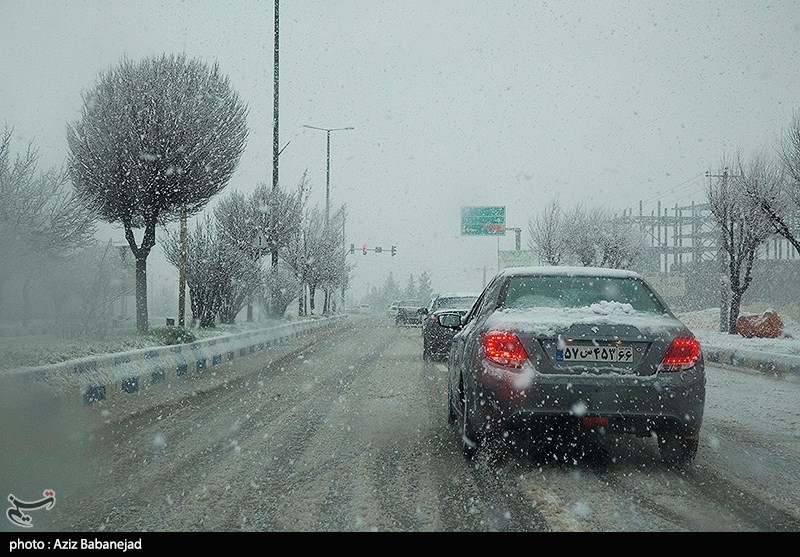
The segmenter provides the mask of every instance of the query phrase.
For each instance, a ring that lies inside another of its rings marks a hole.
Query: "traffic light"
[[[354,254],[354,250],[355,248],[354,244],[351,244],[350,253],[353,254]]]
[[[362,249],[363,247],[363,255],[366,255],[367,253],[367,244],[363,244]]]
[[[394,256],[396,255],[396,247],[394,244],[391,248],[391,255]]]

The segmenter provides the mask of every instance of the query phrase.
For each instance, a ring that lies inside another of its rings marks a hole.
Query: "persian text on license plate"
[[[556,361],[599,362],[633,362],[633,350],[631,346],[620,345],[622,346],[571,346],[556,349]]]

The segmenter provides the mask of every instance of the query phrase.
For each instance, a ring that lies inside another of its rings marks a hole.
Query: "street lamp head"
[[[308,125],[303,125],[303,127],[311,129],[315,129],[328,132],[346,130],[352,130],[356,128],[352,127],[332,128],[324,128]]]

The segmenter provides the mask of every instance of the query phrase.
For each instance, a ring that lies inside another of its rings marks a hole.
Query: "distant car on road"
[[[398,304],[395,320],[395,326],[418,326],[422,323],[426,310],[427,305],[423,302],[418,300],[401,300]]]
[[[455,333],[453,329],[441,326],[438,321],[438,315],[444,311],[456,312],[465,315],[477,299],[480,293],[464,292],[451,292],[434,296],[429,304],[423,321],[422,328],[423,349],[422,354],[425,361],[437,361],[446,360],[450,350],[450,344]]]
[[[587,434],[632,434],[642,438],[655,437],[663,461],[671,465],[685,463],[695,458],[704,411],[707,382],[700,343],[690,329],[675,316],[655,290],[638,273],[615,269],[553,266],[504,269],[492,279],[466,317],[457,312],[443,312],[438,316],[439,324],[455,331],[448,360],[448,422],[456,427],[462,453],[471,458],[482,445],[501,449],[507,433],[515,432],[531,440],[564,439],[573,444]]]

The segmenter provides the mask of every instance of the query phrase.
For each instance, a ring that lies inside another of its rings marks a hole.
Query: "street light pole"
[[[315,129],[325,131],[327,136],[327,162],[326,185],[326,197],[325,220],[325,227],[327,228],[329,223],[330,209],[330,133],[334,131],[351,130],[356,129],[353,127],[331,128],[324,128],[307,125],[303,126],[310,129]]]

